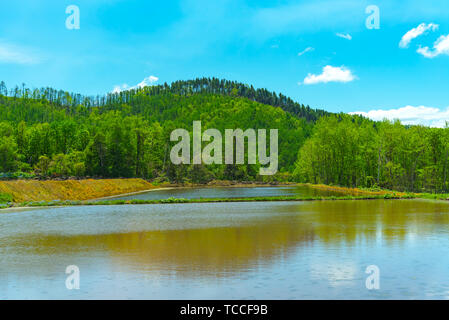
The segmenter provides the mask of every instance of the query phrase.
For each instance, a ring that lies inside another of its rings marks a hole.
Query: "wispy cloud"
[[[429,30],[434,31],[438,29],[439,25],[433,23],[425,24],[427,23],[422,23],[418,26],[410,30],[406,33],[403,36],[399,44],[399,47],[403,48],[407,48],[412,40],[424,34]]]
[[[314,51],[314,48],[312,47],[308,47],[302,51],[298,53],[298,56],[301,56],[308,52]]]
[[[336,33],[336,37],[337,36],[341,38],[343,38],[348,40],[352,40],[352,36],[348,33],[345,34],[341,33]]]
[[[434,127],[444,127],[447,121],[449,121],[449,107],[444,110],[438,108],[423,106],[406,106],[401,108],[387,110],[383,109],[371,110],[367,112],[359,111],[348,113],[351,114],[360,114],[373,120],[380,121],[384,119],[393,120],[399,119],[404,124],[417,125],[419,124]]]
[[[0,63],[26,64],[34,64],[39,62],[39,60],[36,56],[29,52],[28,53],[29,49],[22,48],[18,46],[1,42],[0,43]]]
[[[438,56],[443,54],[445,55],[449,55],[449,34],[447,35],[443,35],[439,37],[436,41],[433,46],[433,50],[426,46],[427,47],[418,47],[417,52],[427,58],[434,58]]]
[[[152,75],[147,77],[142,81],[136,85],[131,87],[127,84],[118,85],[114,86],[112,93],[121,93],[119,92],[135,89],[142,88],[148,86],[150,86],[157,82],[160,79],[157,77]]]
[[[136,87],[141,88],[152,85],[158,81],[159,79],[158,77],[151,75],[151,76],[144,78],[145,79],[136,86]]]
[[[342,83],[350,82],[356,79],[356,76],[352,72],[352,71],[347,68],[343,66],[339,67],[335,67],[328,65],[322,68],[322,73],[317,75],[309,73],[305,79],[304,78],[303,84],[308,85],[316,84],[320,83],[337,82],[344,82]]]

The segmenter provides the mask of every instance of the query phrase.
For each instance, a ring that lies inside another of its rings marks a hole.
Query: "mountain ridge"
[[[46,100],[50,103],[64,107],[73,107],[78,105],[102,107],[120,103],[130,104],[134,102],[136,95],[143,94],[149,96],[149,95],[178,94],[182,96],[188,96],[194,94],[217,94],[237,97],[241,97],[264,104],[279,107],[285,111],[290,113],[299,118],[303,118],[309,121],[316,121],[322,116],[334,114],[322,109],[314,109],[307,105],[301,104],[286,96],[281,93],[272,92],[264,88],[255,88],[251,85],[224,79],[203,77],[190,80],[180,80],[174,81],[170,84],[166,83],[158,85],[148,86],[141,88],[126,90],[116,93],[110,93],[103,95],[91,96],[87,96],[62,90],[57,90],[49,87],[38,89],[27,89],[24,83],[20,89],[18,86],[8,91],[4,82],[0,82],[0,95],[16,98],[20,98],[40,100]]]

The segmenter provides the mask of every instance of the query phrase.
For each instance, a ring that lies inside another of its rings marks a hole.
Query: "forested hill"
[[[226,129],[279,129],[279,172],[284,173],[293,172],[298,150],[312,131],[314,120],[327,113],[300,105],[283,96],[229,81],[212,79],[200,79],[189,81],[179,81],[169,85],[153,86],[92,98],[51,89],[30,90],[24,87],[7,90],[3,83],[0,87],[0,172],[20,171],[55,177],[62,176],[137,177],[161,180],[203,182],[214,179],[241,180],[258,180],[259,165],[249,165],[175,166],[170,163],[169,154],[173,143],[169,141],[170,133],[177,128],[184,128],[192,132],[192,121],[201,120],[203,129],[216,128],[222,132]],[[258,101],[269,102],[274,105],[265,104]]]
[[[142,88],[107,94],[102,96],[90,97],[50,88],[44,88],[31,90],[25,87],[25,83],[20,87],[16,87],[8,90],[4,82],[0,82],[0,95],[16,98],[39,100],[47,102],[52,105],[62,107],[73,114],[76,107],[81,105],[87,107],[95,106],[110,109],[122,104],[135,105],[141,103],[143,97],[154,96],[169,95],[190,96],[194,94],[216,94],[235,97],[242,97],[250,100],[280,108],[300,118],[303,118],[308,121],[317,121],[320,117],[331,114],[326,111],[318,109],[313,109],[308,106],[294,101],[281,93],[271,92],[266,89],[256,89],[252,86],[234,81],[214,78],[198,78],[200,79],[176,81],[170,84],[165,83],[161,85],[149,86]]]
[[[170,85],[166,84],[159,86],[146,87],[144,90],[146,95],[163,94],[167,92],[186,96],[197,93],[219,94],[223,95],[244,97],[260,103],[282,108],[284,110],[298,117],[306,119],[308,121],[316,121],[322,116],[330,114],[326,111],[317,109],[313,109],[309,107],[294,101],[281,93],[271,92],[266,89],[255,89],[253,86],[237,82],[214,78],[203,78],[199,79],[184,81],[178,81],[174,82]],[[133,91],[125,91],[118,95],[113,95],[109,97],[112,103],[122,100],[126,102],[132,100],[133,96]]]
[[[332,184],[351,187],[379,187],[397,190],[449,192],[449,128],[432,128],[421,126],[404,126],[398,121],[376,122],[356,115],[332,114],[303,106],[282,95],[238,83],[215,79],[200,79],[178,82],[90,98],[51,89],[29,90],[24,87],[9,90],[0,82],[0,178],[17,176],[14,172],[50,177],[85,176],[108,177],[139,177],[159,181],[186,182],[207,182],[213,179],[239,180],[284,179],[305,182]],[[279,173],[275,176],[259,176],[259,165],[172,165],[169,155],[171,148],[170,133],[177,128],[184,128],[191,132],[194,120],[201,120],[203,131],[209,128],[223,129],[279,129]]]

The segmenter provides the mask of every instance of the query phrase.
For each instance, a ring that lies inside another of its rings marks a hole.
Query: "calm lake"
[[[0,211],[0,299],[30,298],[85,299],[129,298],[134,299],[404,299],[449,299],[449,203],[423,200],[380,200],[346,201],[219,203],[67,207]],[[138,196],[208,197],[276,195],[300,191],[294,188],[208,188],[158,191]],[[80,290],[66,289],[66,268],[70,265],[77,265],[80,271]],[[380,290],[367,290],[365,283],[367,278],[366,267],[376,265],[380,271]]]

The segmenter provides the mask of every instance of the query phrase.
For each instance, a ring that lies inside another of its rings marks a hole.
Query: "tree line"
[[[359,116],[340,115],[325,116],[317,121],[311,136],[300,149],[294,173],[297,180],[305,182],[329,184],[351,187],[378,187],[396,190],[413,191],[447,192],[449,188],[449,128],[432,128],[418,125],[406,126],[397,121],[392,122],[387,120],[375,122]]]
[[[386,121],[377,122],[355,115],[333,114],[301,105],[282,95],[235,82],[210,77],[142,88],[93,98],[49,88],[29,90],[24,85],[8,91],[4,83],[0,82],[0,173],[20,171],[46,177],[76,176],[117,177],[141,177],[147,179],[178,182],[205,182],[215,179],[240,180],[260,180],[259,165],[172,165],[168,155],[173,144],[169,139],[170,133],[177,128],[192,130],[192,121],[201,120],[204,129],[215,128],[222,132],[226,129],[279,129],[279,175],[263,179],[287,179],[302,182],[332,184],[350,187],[378,187],[398,190],[448,192],[449,129],[402,125],[399,121]]]
[[[98,95],[94,97],[85,96],[51,88],[31,89],[26,88],[24,83],[21,87],[17,86],[8,90],[4,81],[0,82],[0,96],[18,98],[38,100],[44,101],[57,106],[61,106],[65,108],[69,111],[74,112],[77,106],[82,105],[86,107],[99,106],[116,106],[124,103],[129,105],[140,104],[140,99],[144,96],[149,96],[169,94],[174,94],[182,96],[189,96],[193,94],[213,94],[226,95],[236,97],[243,97],[260,103],[282,108],[283,110],[308,121],[315,121],[321,117],[330,113],[320,109],[313,109],[306,105],[297,103],[290,98],[280,93],[271,92],[266,89],[262,88],[255,89],[253,86],[229,80],[213,78],[199,78],[192,80],[182,80],[167,84],[150,86],[104,95]]]
[[[170,141],[170,134],[174,129],[183,128],[192,131],[193,120],[202,120],[203,129],[216,128],[222,132],[226,129],[279,129],[279,174],[277,178],[285,176],[295,168],[296,152],[311,131],[313,124],[309,121],[285,111],[281,108],[264,104],[238,95],[230,95],[204,91],[185,95],[178,94],[179,91],[148,94],[148,90],[157,90],[150,87],[126,93],[133,98],[123,100],[106,98],[104,105],[65,103],[71,99],[69,94],[62,100],[58,101],[59,94],[52,98],[26,95],[29,90],[20,90],[26,93],[10,96],[0,95],[0,172],[13,172],[17,171],[33,173],[43,177],[91,176],[100,177],[139,177],[164,181],[183,182],[205,182],[215,179],[238,180],[253,180],[262,179],[258,174],[260,165],[172,165],[169,155],[171,148],[175,143]],[[59,91],[46,90],[55,93]]]

